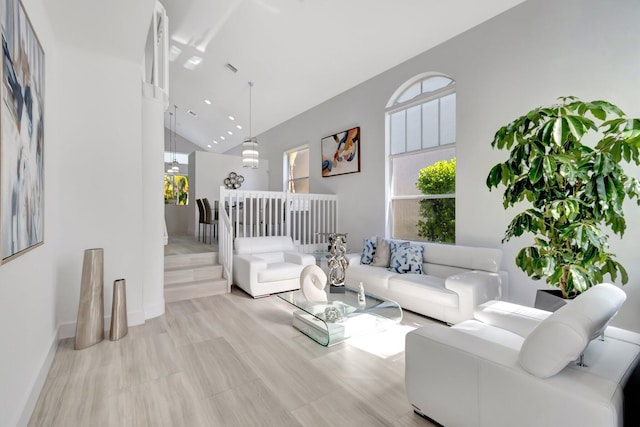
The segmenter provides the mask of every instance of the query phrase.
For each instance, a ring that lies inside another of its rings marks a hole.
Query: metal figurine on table
[[[344,286],[345,273],[348,263],[345,256],[346,252],[346,241],[347,233],[319,233],[319,235],[328,235],[330,244],[329,251],[331,256],[328,261],[327,264],[329,268],[329,283],[334,286]]]

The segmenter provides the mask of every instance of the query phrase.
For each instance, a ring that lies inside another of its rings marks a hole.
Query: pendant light
[[[259,164],[259,155],[258,142],[256,137],[252,137],[251,131],[252,127],[251,127],[252,91],[253,83],[248,81],[249,89],[249,137],[244,140],[243,145],[242,155],[243,159],[243,167],[248,168],[257,169]]]
[[[174,174],[179,172],[180,170],[179,164],[177,161],[177,153],[176,155],[177,147],[176,136],[177,118],[176,120],[177,112],[177,107],[178,106],[174,105],[174,111],[173,116],[174,120],[173,133],[173,160],[171,170]]]

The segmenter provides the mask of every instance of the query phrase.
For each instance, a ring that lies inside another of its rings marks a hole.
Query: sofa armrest
[[[491,300],[479,305],[474,311],[474,318],[486,324],[511,331],[525,338],[529,335],[529,333],[551,314],[551,312],[507,302]]]
[[[315,260],[314,256],[308,254],[297,252],[284,252],[284,258],[285,262],[288,262],[296,264],[305,265],[310,265],[315,264]]]
[[[482,413],[481,403],[484,397],[480,395],[481,367],[484,360],[508,370],[521,370],[517,363],[518,352],[499,343],[484,339],[480,336],[453,328],[435,324],[424,326],[406,334],[405,357],[405,380],[406,390],[410,403],[422,413],[430,417],[442,425],[477,426]]]
[[[501,276],[497,273],[492,273],[474,270],[454,275],[445,279],[445,288],[458,294],[458,312],[454,323],[465,320],[474,318],[474,309],[479,305],[487,301],[500,299],[501,295]]]
[[[242,288],[244,289],[252,284],[256,284],[258,282],[257,278],[258,272],[263,271],[267,269],[267,262],[262,259],[252,255],[234,255],[233,270],[234,282]]]

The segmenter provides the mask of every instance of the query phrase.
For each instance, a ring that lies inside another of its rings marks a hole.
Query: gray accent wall
[[[271,164],[269,180],[271,190],[282,190],[282,151],[304,144],[310,144],[311,192],[339,194],[340,200],[340,231],[349,233],[349,248],[358,252],[365,236],[385,235],[387,227],[385,129],[385,106],[396,89],[407,80],[420,73],[434,71],[445,73],[457,81],[457,242],[461,244],[503,248],[503,267],[510,275],[509,299],[514,302],[533,305],[536,288],[546,288],[545,282],[533,282],[514,265],[515,254],[529,242],[525,237],[502,245],[501,240],[508,223],[517,211],[503,209],[501,191],[489,192],[485,185],[486,174],[494,164],[506,159],[506,152],[493,151],[489,145],[496,130],[516,117],[538,106],[554,103],[558,96],[575,95],[585,100],[604,99],[619,105],[629,116],[640,117],[640,31],[637,24],[640,20],[640,2],[624,0],[599,1],[595,0],[528,0],[522,4],[480,25],[325,102],[260,135],[259,139]],[[631,282],[624,287],[629,299],[613,323],[640,332],[640,265],[637,244],[640,239],[640,208],[630,203],[627,207],[628,230],[623,240],[611,238],[611,248],[629,272]],[[326,178],[321,177],[320,139],[353,126],[361,126],[361,173]],[[636,176],[640,175],[637,167],[628,170]],[[428,15],[423,25],[430,25]]]

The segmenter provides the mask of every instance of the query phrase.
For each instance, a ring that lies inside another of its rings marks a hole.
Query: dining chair
[[[209,243],[213,243],[212,242],[213,231],[214,225],[217,226],[217,219],[214,219],[213,214],[210,203],[208,198],[203,198],[202,201],[204,205],[205,219],[205,230],[208,224],[210,228],[209,238],[210,236]],[[206,236],[204,241],[206,244]]]
[[[204,231],[207,231],[206,230],[206,222],[205,209],[203,204],[202,199],[196,199],[196,201],[198,209],[198,240],[199,242],[202,235],[204,241]],[[203,229],[204,226],[204,230]]]

